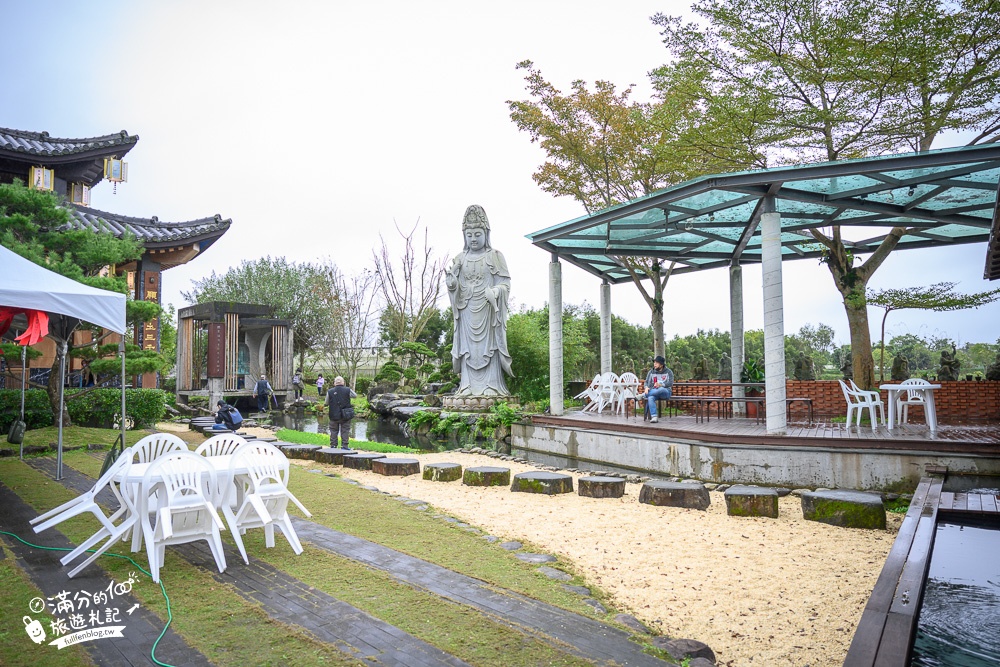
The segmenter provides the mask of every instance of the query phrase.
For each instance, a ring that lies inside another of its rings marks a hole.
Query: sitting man
[[[665,358],[659,355],[654,358],[653,367],[647,375],[645,382],[646,392],[644,396],[649,410],[651,423],[658,423],[657,404],[657,399],[671,399],[674,379],[672,371],[665,367]]]
[[[239,428],[242,423],[243,419],[238,410],[233,406],[226,403],[220,399],[217,404],[217,410],[215,414],[215,423],[212,430],[228,430],[234,432]]]

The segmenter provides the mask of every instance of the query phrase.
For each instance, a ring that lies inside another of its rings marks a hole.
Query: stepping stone
[[[709,492],[701,483],[658,481],[650,481],[643,484],[638,502],[658,506],[666,506],[705,510],[710,506],[710,497]]]
[[[557,560],[554,556],[547,554],[522,553],[518,554],[515,554],[515,557],[523,562],[535,564],[550,563],[556,562]]]
[[[506,468],[485,466],[464,469],[463,477],[463,484],[470,486],[505,486],[510,483],[510,469]]]
[[[499,546],[504,549],[510,551],[514,551],[522,548],[522,543],[515,541],[506,541]]]
[[[282,450],[288,458],[313,460],[313,452],[322,448],[316,445],[304,445],[294,445],[286,447]]]
[[[343,457],[349,454],[351,455],[359,453],[354,450],[328,447],[324,447],[314,451],[313,454],[314,460],[321,463],[336,465],[343,465]]]
[[[825,490],[801,493],[801,502],[804,519],[845,527],[873,529],[886,529],[886,511],[879,494],[847,490]]]
[[[454,481],[462,478],[463,474],[463,469],[461,465],[456,463],[443,463],[428,463],[424,467],[422,476],[424,480],[445,482]]]
[[[512,492],[540,493],[550,495],[573,492],[573,479],[570,475],[548,472],[525,472],[515,475],[511,487]]]
[[[385,455],[380,453],[357,453],[359,454],[344,455],[343,460],[343,465],[345,468],[361,470],[372,470],[372,461],[378,459],[385,458]]]
[[[598,498],[619,498],[623,497],[625,490],[625,480],[620,478],[610,477],[588,476],[579,478],[578,495],[585,497]]]
[[[557,569],[545,566],[537,568],[539,572],[549,578],[560,581],[568,581],[572,579],[572,575]]]
[[[380,458],[371,461],[371,468],[374,473],[387,476],[406,476],[420,473],[420,467],[418,459],[402,458]]]
[[[709,646],[699,641],[688,639],[671,639],[667,637],[662,636],[652,638],[651,643],[655,646],[667,652],[676,661],[693,660],[701,658],[709,661],[714,664],[716,661],[716,656]]]
[[[635,632],[647,635],[651,634],[650,630],[641,622],[633,616],[621,613],[615,616],[615,620]]]
[[[734,485],[725,491],[724,495],[728,516],[743,516],[777,518],[779,513],[778,506],[778,492],[774,489],[754,486]]]
[[[590,606],[594,609],[596,613],[601,614],[606,614],[607,610],[600,602],[592,598],[588,598],[583,600],[584,603]]]
[[[588,588],[583,586],[567,585],[565,584],[561,587],[568,592],[574,593],[583,596],[590,596],[592,591]]]

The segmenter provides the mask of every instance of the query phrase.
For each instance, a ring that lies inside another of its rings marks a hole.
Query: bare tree
[[[380,235],[381,247],[373,252],[375,264],[375,282],[391,314],[389,325],[392,339],[401,342],[415,342],[436,311],[444,272],[447,265],[447,256],[434,256],[433,249],[429,244],[428,230],[425,226],[423,250],[418,252],[413,242],[419,225],[419,219],[409,233],[404,233],[396,223],[396,229],[404,243],[403,255],[397,260],[384,238]]]
[[[321,348],[324,361],[337,374],[345,377],[351,387],[356,386],[359,366],[375,344],[376,324],[379,318],[378,293],[376,286],[377,275],[368,269],[348,278],[328,259],[320,268],[327,288],[323,297],[326,307],[330,310],[332,326]]]

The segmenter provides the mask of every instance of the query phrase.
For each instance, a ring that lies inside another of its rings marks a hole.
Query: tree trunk
[[[63,413],[63,427],[72,426],[72,422],[64,404],[60,404],[60,384],[62,381],[60,374],[60,368],[59,355],[58,352],[50,372],[47,388],[47,392],[51,408],[53,421],[53,425],[58,427],[59,421],[60,409]]]
[[[651,308],[651,324],[653,332],[653,340],[654,356],[662,356],[664,353],[664,319],[662,293],[662,289],[659,289],[659,294]]]
[[[874,364],[866,301],[862,298],[859,305],[857,297],[845,297],[844,303],[848,321],[851,343],[854,380],[857,385],[863,389],[871,389],[875,387]],[[862,286],[860,295],[864,295],[864,287]]]

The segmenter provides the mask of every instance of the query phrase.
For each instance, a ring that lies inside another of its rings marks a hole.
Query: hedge
[[[97,388],[88,390],[72,389],[66,391],[66,401],[70,419],[76,424],[110,429],[113,425],[115,415],[120,412],[121,394],[120,389],[108,388]],[[134,429],[152,426],[163,417],[168,396],[166,392],[156,389],[126,389],[126,413],[134,420]],[[41,389],[30,389],[25,392],[25,422],[29,430],[53,425],[52,412],[46,391]],[[0,389],[0,433],[6,433],[12,421],[19,418],[21,394],[19,389]],[[84,394],[74,400],[74,394]]]

